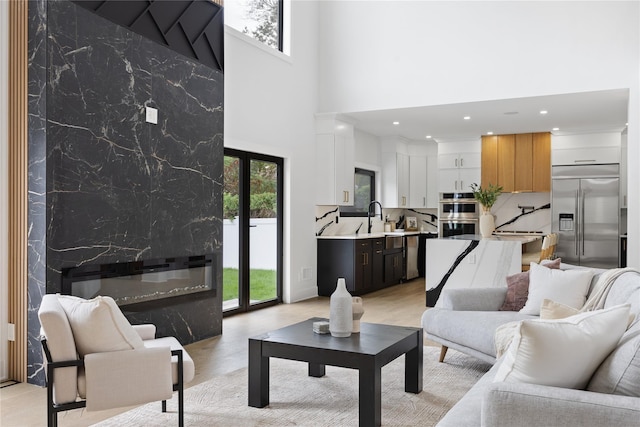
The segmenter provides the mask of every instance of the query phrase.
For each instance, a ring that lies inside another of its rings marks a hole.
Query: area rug
[[[185,426],[358,426],[358,374],[356,370],[327,366],[325,377],[315,378],[307,376],[307,363],[272,358],[270,370],[270,406],[263,408],[252,408],[247,405],[248,376],[246,367],[189,388],[185,392]],[[382,426],[434,426],[446,413],[490,367],[488,364],[450,349],[444,363],[438,363],[439,348],[424,346],[423,392],[419,394],[405,393],[404,388],[404,357],[399,358],[382,368]],[[160,403],[147,404],[97,424],[102,427],[129,426],[165,426],[177,424],[177,398],[174,393],[174,398],[168,402],[168,413],[161,413]]]

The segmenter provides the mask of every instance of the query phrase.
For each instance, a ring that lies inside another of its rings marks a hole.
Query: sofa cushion
[[[59,300],[66,313],[69,320],[79,355],[83,357],[87,354],[101,352],[128,350],[145,347],[142,340],[122,313],[112,297],[101,296],[88,300],[71,296],[59,296]]]
[[[506,277],[507,287],[506,297],[500,311],[518,311],[523,308],[527,300],[529,291],[530,277],[529,271],[527,271],[508,276]],[[545,262],[542,265],[547,268],[559,269],[561,264],[561,259],[557,258],[555,261]]]
[[[610,308],[582,313],[561,320],[526,320],[519,323],[512,341],[504,356],[503,362],[495,377],[494,381],[520,382],[567,388],[584,388],[599,365],[616,346],[627,327],[629,315],[629,305],[621,305]]]
[[[593,274],[592,270],[568,270],[566,271],[546,268],[531,262],[529,293],[527,301],[525,305],[519,312],[531,315],[540,315],[540,306],[545,298],[579,309],[584,305]]]
[[[463,347],[468,347],[495,358],[496,354],[494,339],[494,332],[500,325],[510,322],[533,318],[533,316],[525,315],[518,312],[508,311],[481,312],[475,311],[459,311],[436,308],[429,308],[423,315],[422,324],[427,337],[442,338],[449,342],[456,343]]]
[[[586,390],[603,393],[640,397],[640,317],[636,316],[635,321],[622,337],[618,345],[598,368],[592,377]]]

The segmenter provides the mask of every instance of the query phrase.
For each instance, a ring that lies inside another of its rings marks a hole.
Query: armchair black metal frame
[[[51,355],[45,338],[41,336],[41,342],[47,361],[47,378],[46,382],[47,388],[47,427],[57,427],[57,413],[86,407],[86,400],[78,400],[74,402],[59,404],[55,404],[53,400],[53,388],[55,372],[55,368],[76,367],[84,367],[84,361],[80,359],[56,362],[52,362]],[[181,349],[171,351],[172,356],[177,356],[178,360],[177,369],[177,383],[173,385],[173,391],[178,391],[178,421],[179,427],[184,427],[184,396],[183,353]],[[162,412],[166,412],[166,400],[162,400]]]

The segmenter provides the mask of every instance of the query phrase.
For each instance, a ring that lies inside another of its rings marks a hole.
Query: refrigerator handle
[[[583,255],[584,257],[585,251],[585,245],[584,241],[585,231],[585,220],[584,216],[585,212],[585,192],[583,189],[581,192],[581,212],[580,216],[581,232],[581,237],[580,239],[582,247],[581,250],[581,255]]]
[[[576,226],[574,228],[574,235],[575,255],[579,257],[579,237],[580,239],[578,227],[577,225],[580,224],[581,218],[580,219],[579,202],[579,190],[575,190],[575,205],[576,223],[575,221]]]

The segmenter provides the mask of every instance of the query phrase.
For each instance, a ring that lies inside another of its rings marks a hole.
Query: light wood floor
[[[195,378],[188,387],[247,366],[247,338],[312,317],[329,317],[329,298],[318,297],[294,304],[283,304],[254,312],[232,316],[223,320],[223,335],[188,345],[186,349],[194,360],[196,368]],[[425,309],[425,290],[424,279],[418,279],[363,296],[365,313],[361,321],[419,327],[421,316]],[[1,427],[20,426],[46,426],[46,389],[41,387],[28,384],[17,384],[0,389],[0,423]],[[86,412],[83,408],[58,414],[60,427],[75,426],[87,426],[132,408],[123,408],[115,410],[94,412]]]

